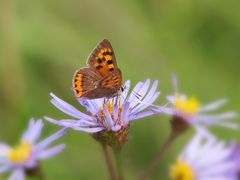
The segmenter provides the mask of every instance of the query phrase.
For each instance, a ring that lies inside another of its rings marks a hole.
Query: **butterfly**
[[[122,82],[122,76],[121,71],[118,67],[113,49],[110,43],[107,39],[101,40],[90,54],[87,60],[87,67],[81,68],[75,72],[73,79],[73,89],[77,98],[94,99],[106,97],[108,98],[117,96],[119,91],[123,91]]]

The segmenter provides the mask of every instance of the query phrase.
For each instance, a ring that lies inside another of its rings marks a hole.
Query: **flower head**
[[[128,130],[130,126],[130,122],[138,119],[152,115],[158,113],[153,111],[152,111],[150,107],[152,104],[158,97],[160,93],[157,90],[158,81],[155,81],[151,86],[150,80],[146,80],[145,82],[140,82],[136,85],[131,93],[129,93],[130,81],[125,82],[125,90],[117,97],[109,99],[103,99],[105,98],[90,100],[82,99],[78,99],[79,103],[87,109],[87,113],[83,113],[71,105],[51,93],[52,98],[51,103],[60,110],[65,113],[73,117],[75,119],[69,119],[57,120],[47,117],[45,119],[57,125],[74,129],[74,130],[83,131],[90,133],[98,140],[107,144],[112,145],[116,144],[120,145],[124,143],[127,139]]]
[[[25,174],[30,171],[33,172],[39,168],[39,161],[45,159],[49,158],[57,154],[62,151],[65,146],[64,144],[57,145],[53,147],[49,147],[53,142],[65,134],[65,128],[59,131],[48,137],[40,142],[38,141],[42,132],[43,124],[42,120],[36,120],[31,119],[29,123],[28,128],[22,136],[19,144],[15,147],[11,147],[3,143],[0,143],[0,173],[8,171],[13,171],[13,172],[9,179],[14,179],[21,180],[25,179]]]
[[[173,180],[237,180],[237,165],[238,161],[233,155],[235,148],[235,142],[227,145],[222,141],[217,141],[215,137],[206,134],[202,132],[198,132],[193,138],[187,145],[181,153],[178,159],[175,164],[171,166],[170,171],[170,179]]]
[[[184,95],[177,94],[173,96],[170,96],[167,98],[169,103],[172,107],[170,108],[164,108],[164,110],[163,111],[173,116],[173,121],[180,121],[186,124],[186,125],[197,126],[210,126],[214,125],[223,126],[231,128],[237,128],[238,126],[237,124],[230,122],[226,121],[230,119],[236,117],[236,113],[232,112],[227,112],[220,114],[206,114],[209,112],[217,109],[227,102],[225,101],[227,100],[222,99],[206,105],[202,105],[196,97],[188,97]],[[178,122],[173,122],[176,123]]]

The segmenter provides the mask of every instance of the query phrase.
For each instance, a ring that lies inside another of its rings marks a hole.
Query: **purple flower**
[[[12,180],[24,180],[27,171],[33,171],[38,168],[40,160],[47,159],[57,154],[62,151],[65,146],[64,144],[57,145],[52,147],[49,147],[53,142],[65,134],[65,129],[60,130],[52,135],[41,141],[38,141],[42,132],[43,124],[42,120],[36,120],[31,119],[29,123],[28,127],[24,134],[22,135],[21,140],[19,145],[13,148],[3,143],[0,144],[0,173],[8,171],[13,171],[9,179]]]
[[[110,99],[100,98],[101,99],[88,100],[79,98],[78,100],[80,104],[86,108],[87,113],[83,113],[71,105],[66,102],[62,100],[52,93],[50,95],[52,96],[51,103],[60,110],[75,119],[67,119],[57,120],[47,117],[45,119],[54,124],[65,127],[72,128],[73,130],[82,131],[93,134],[98,140],[101,135],[100,141],[106,141],[102,139],[107,137],[108,144],[112,144],[108,142],[118,138],[118,143],[122,143],[127,140],[127,131],[129,127],[130,122],[139,119],[156,114],[156,112],[152,111],[150,107],[160,94],[157,90],[158,81],[154,81],[152,86],[149,79],[144,82],[140,82],[136,85],[131,93],[129,93],[130,85],[130,80],[126,81],[125,85],[125,89],[119,96]],[[109,136],[104,132],[110,132],[113,139],[109,140]]]
[[[199,131],[193,138],[186,146],[178,158],[177,162],[171,166],[170,173],[171,180],[176,180],[180,179],[187,180],[237,180],[238,159],[232,157],[235,149],[235,143],[231,143],[227,145],[222,141],[217,141],[216,138],[208,134]]]
[[[219,114],[209,114],[209,112],[216,110],[226,103],[226,100],[222,99],[205,105],[201,105],[197,98],[193,97],[188,97],[184,95],[177,94],[172,96],[168,96],[168,103],[173,107],[167,108],[161,108],[160,110],[165,112],[166,113],[171,115],[177,119],[186,122],[187,124],[195,127],[204,126],[204,127],[216,125],[231,128],[238,128],[238,123],[228,122],[228,120],[233,118],[237,116],[236,113],[232,112],[227,112]]]

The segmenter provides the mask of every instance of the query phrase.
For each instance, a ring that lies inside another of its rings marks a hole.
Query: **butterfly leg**
[[[108,101],[108,98],[104,97],[104,99],[103,99],[105,106]]]

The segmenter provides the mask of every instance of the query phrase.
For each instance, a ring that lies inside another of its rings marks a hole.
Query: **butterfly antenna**
[[[162,108],[166,107],[169,103],[167,103],[163,106],[160,106],[148,103],[144,103],[142,99],[143,96],[135,91],[133,89],[132,92],[136,98],[135,100],[136,102],[141,104],[146,105],[157,108]],[[126,89],[128,88],[128,90],[132,90],[129,88],[131,87],[121,86],[121,90],[122,92]],[[120,95],[123,97],[121,94]]]
[[[136,103],[137,102],[140,104],[146,105],[160,109],[163,113],[164,112],[164,108],[168,106],[170,103],[168,102],[162,106],[160,106],[148,103],[145,103],[141,100],[137,99]]]
[[[137,99],[139,99],[143,96],[133,90],[132,91],[132,92]],[[126,89],[128,88],[128,90],[131,90],[130,87],[126,87],[125,85],[123,86],[121,86],[121,90],[122,92]]]
[[[159,108],[160,106],[148,103],[146,103],[139,99],[137,99],[136,102],[140,104],[146,105],[154,107]]]

